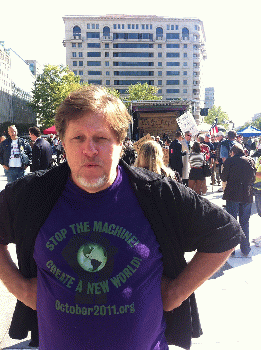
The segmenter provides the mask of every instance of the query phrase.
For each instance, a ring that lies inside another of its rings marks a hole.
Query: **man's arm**
[[[215,273],[226,261],[234,249],[234,248],[222,253],[203,253],[197,252],[193,258],[187,266],[177,278],[173,280],[163,277],[162,282],[161,288],[162,292],[163,308],[166,311],[170,311],[180,306],[184,300],[186,300],[192,293]]]
[[[28,279],[24,278],[19,271],[12,259],[8,250],[7,245],[0,244],[0,278],[10,293],[12,293],[15,297],[26,305],[35,310],[36,310],[37,281],[37,278]]]

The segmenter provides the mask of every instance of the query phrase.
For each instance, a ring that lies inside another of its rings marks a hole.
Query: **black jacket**
[[[243,155],[235,155],[226,159],[224,163],[224,167],[221,176],[222,181],[226,181],[227,183],[224,192],[223,199],[232,201],[236,202],[247,203],[253,203],[253,184],[255,181],[255,177],[256,171],[255,164],[253,159],[242,154]]]
[[[122,165],[127,173],[132,187],[145,214],[148,219],[160,245],[163,256],[164,275],[170,278],[176,278],[186,266],[184,252],[196,250],[203,252],[221,252],[231,249],[239,243],[242,232],[238,223],[234,218],[218,207],[211,204],[205,199],[176,182],[140,168],[131,168],[121,161]],[[67,162],[46,172],[37,172],[6,186],[5,191],[0,192],[0,244],[16,243],[19,268],[24,277],[36,277],[37,269],[33,256],[35,240],[40,228],[43,224],[65,187],[70,172]],[[166,336],[169,344],[174,344],[189,350],[191,344],[191,337],[199,337],[202,333],[194,293],[176,309],[164,313],[167,323]],[[36,312],[18,301],[13,318],[9,336],[18,339],[26,338],[28,331],[37,325]],[[5,238],[1,233],[6,232]]]
[[[49,142],[42,138],[37,138],[32,148],[32,160],[31,171],[33,172],[39,170],[43,170],[47,169],[50,165],[52,157],[52,148]]]

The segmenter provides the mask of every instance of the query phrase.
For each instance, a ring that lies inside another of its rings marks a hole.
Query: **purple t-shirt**
[[[148,221],[145,217],[132,190],[127,176],[120,166],[118,169],[118,174],[114,183],[107,189],[98,193],[90,194],[82,190],[69,180],[66,187],[40,231],[36,240],[34,255],[38,270],[37,307],[41,350],[118,350],[163,350],[168,349],[164,334],[165,327],[161,296],[161,279],[163,268],[159,246]]]

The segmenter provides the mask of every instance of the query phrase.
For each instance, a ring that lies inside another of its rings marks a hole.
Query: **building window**
[[[180,62],[167,62],[167,66],[180,66]]]
[[[72,43],[72,47],[75,48],[76,47],[76,43]]]
[[[101,62],[99,61],[88,61],[87,64],[87,66],[101,66]]]
[[[106,61],[105,64],[105,66],[109,66],[109,61]]]
[[[109,57],[109,52],[105,52],[105,57]]]
[[[83,66],[83,61],[79,61],[79,66]]]
[[[162,44],[158,44],[158,48],[161,49],[162,48]]]
[[[186,67],[188,66],[188,63],[187,62],[183,62],[183,66]]]
[[[110,80],[106,80],[106,84],[107,86],[110,85]]]
[[[188,40],[189,38],[189,32],[188,28],[184,27],[182,30],[182,39],[185,40],[183,39]]]
[[[110,76],[110,71],[106,71],[106,76]]]
[[[109,43],[105,43],[105,49],[109,49]]]
[[[88,75],[102,75],[102,72],[100,71],[88,71]]]
[[[77,66],[77,61],[73,61],[73,66]]]
[[[167,76],[180,75],[180,72],[178,71],[167,71],[166,74]]]
[[[183,57],[186,58],[187,58],[187,53],[184,53]]]
[[[87,57],[101,57],[101,52],[87,52]]]
[[[102,85],[102,80],[88,80],[88,82],[89,84]]]
[[[158,53],[158,57],[161,58],[162,57],[162,53]]]
[[[183,71],[183,75],[187,75],[187,71]]]
[[[168,40],[172,40],[179,39],[179,33],[167,33],[166,36],[167,41]]]
[[[100,48],[100,43],[87,43],[87,48]]]
[[[167,52],[166,57],[169,58],[176,57],[180,57],[180,53],[176,52]]]
[[[83,53],[81,52],[79,52],[79,57],[82,58],[83,57]]]
[[[73,72],[76,76],[77,74],[77,70],[73,70]]]
[[[158,80],[158,85],[162,85],[162,80]]]
[[[179,80],[167,80],[166,83],[166,85],[179,85]]]
[[[163,38],[163,29],[161,27],[157,27],[156,30],[156,39],[158,40],[162,40]]]
[[[168,44],[167,43],[166,48],[180,48],[180,44]]]
[[[89,39],[100,39],[100,32],[87,32],[86,34],[86,38]]]
[[[178,89],[166,89],[166,92],[169,93],[178,93],[181,91]]]
[[[187,89],[183,89],[183,93],[187,93]]]
[[[107,26],[106,25],[103,29],[103,36],[106,37],[110,37],[110,28]]]
[[[73,35],[76,40],[76,38],[79,39],[81,38],[81,28],[78,26],[74,26],[73,31]]]
[[[83,71],[81,69],[79,72],[80,77],[81,76],[83,75]]]
[[[162,76],[162,71],[158,71],[158,76]]]
[[[78,43],[78,48],[82,48],[82,43]]]
[[[161,67],[162,66],[162,62],[158,62],[158,66]]]
[[[76,52],[72,52],[72,57],[76,57]]]
[[[184,48],[187,48],[187,44],[184,44]]]
[[[183,85],[187,85],[187,80],[183,80]]]

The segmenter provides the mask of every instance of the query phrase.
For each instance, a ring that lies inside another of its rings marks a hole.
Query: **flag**
[[[217,117],[211,127],[210,131],[210,135],[216,135],[218,132],[217,121]]]

